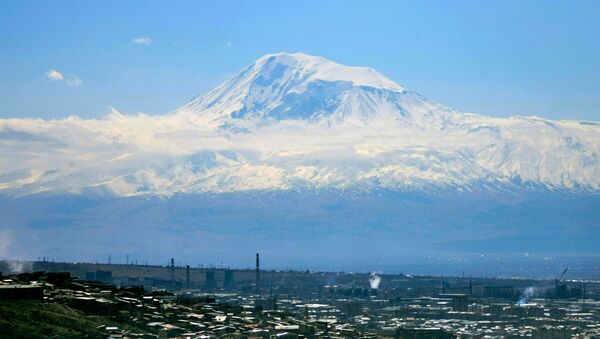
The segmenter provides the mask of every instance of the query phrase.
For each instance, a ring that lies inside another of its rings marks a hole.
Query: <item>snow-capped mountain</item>
[[[370,120],[380,120],[385,119],[432,123],[436,119],[444,119],[450,111],[442,106],[405,89],[376,71],[369,68],[344,66],[323,58],[299,53],[290,54],[280,53],[265,56],[213,90],[194,99],[179,109],[175,114],[201,116],[211,123],[221,127],[233,125],[246,125],[250,122],[258,124],[286,120],[304,120],[313,123],[325,123],[330,126],[339,123],[353,123],[360,125]]]
[[[600,123],[578,121],[552,121],[533,116],[502,119],[457,112],[407,89],[370,68],[344,66],[323,58],[300,54],[279,53],[263,57],[213,90],[199,96],[175,111],[161,116],[123,115],[114,110],[102,119],[83,119],[72,117],[62,120],[12,119],[0,120],[0,147],[2,162],[0,169],[0,194],[21,195],[42,192],[106,192],[120,196],[143,195],[171,196],[176,193],[221,192],[319,189],[324,188],[369,190],[379,188],[401,191],[426,189],[487,190],[526,187],[579,191],[598,191],[600,187]]]
[[[497,265],[497,255],[484,262],[482,253],[542,253],[546,256],[598,253],[600,209],[600,123],[548,120],[533,116],[502,119],[457,112],[411,91],[371,69],[344,66],[319,57],[283,53],[265,56],[213,90],[199,96],[173,112],[159,116],[123,115],[113,109],[101,119],[66,118],[62,120],[0,119],[0,257],[32,257],[49,255],[76,260],[102,259],[106,253],[156,259],[174,257],[190,260],[239,260],[259,250],[275,266],[327,264],[327,269],[369,269],[374,263],[394,265],[407,258],[423,257],[419,264],[431,264],[431,256],[439,255],[444,266],[454,264],[464,271],[462,256],[445,257],[449,253],[475,253],[473,264]]]

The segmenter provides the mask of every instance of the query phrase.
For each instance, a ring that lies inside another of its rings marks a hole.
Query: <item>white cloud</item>
[[[225,43],[225,47],[229,48],[233,46],[232,42],[230,41],[226,41]]]
[[[149,45],[152,43],[152,39],[149,37],[138,37],[140,38],[135,38],[130,41],[134,44],[139,45]]]
[[[62,73],[56,70],[51,70],[45,73],[46,80],[47,79],[51,81],[63,81],[64,79],[64,77]]]
[[[68,86],[73,87],[80,87],[83,83],[81,79],[77,76],[73,76],[68,78],[67,78],[66,82]]]
[[[76,75],[70,75],[67,77],[60,72],[56,70],[51,70],[45,73],[45,78],[50,81],[57,82],[55,81],[61,82],[66,80],[66,84],[71,87],[80,87],[83,83],[81,79]]]
[[[0,172],[6,180],[0,182],[0,192],[19,194],[46,191],[80,192],[89,188],[105,189],[119,195],[155,194],[167,196],[175,192],[234,191],[262,189],[286,189],[298,187],[323,187],[346,188],[356,184],[360,187],[423,187],[429,183],[444,185],[471,185],[483,180],[511,178],[516,167],[529,181],[539,177],[538,170],[546,174],[545,182],[558,186],[565,174],[594,189],[599,187],[598,166],[572,170],[566,167],[536,167],[529,173],[519,169],[533,157],[539,157],[531,145],[550,145],[539,151],[545,154],[563,154],[553,159],[577,164],[588,156],[583,153],[564,153],[558,141],[562,135],[577,135],[592,154],[600,154],[600,144],[594,143],[600,132],[594,127],[567,122],[559,123],[562,133],[550,128],[539,130],[539,126],[518,120],[505,120],[471,116],[461,123],[441,130],[433,129],[426,132],[402,121],[390,122],[383,125],[377,120],[360,124],[321,125],[304,121],[287,120],[256,126],[248,122],[236,121],[253,132],[225,133],[202,115],[181,113],[161,116],[123,115],[112,109],[109,114],[99,119],[85,119],[72,116],[63,120],[17,119],[0,119],[0,142],[0,159],[12,159],[1,163]],[[537,137],[533,140],[532,133],[510,134],[502,141],[484,130],[473,132],[475,127],[492,125],[509,132],[536,128]],[[527,152],[507,162],[511,167],[505,171],[504,146],[514,144],[523,145]]]

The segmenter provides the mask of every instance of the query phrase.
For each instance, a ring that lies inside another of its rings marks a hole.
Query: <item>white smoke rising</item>
[[[377,273],[373,272],[370,277],[369,280],[369,282],[371,289],[378,289],[381,281],[381,278]]]
[[[4,260],[4,262],[9,271],[3,273],[7,273],[16,274],[26,272],[32,270],[33,266],[31,262],[15,260],[9,260],[12,256],[13,258],[17,255],[12,247],[13,239],[12,234],[7,231],[0,230],[0,260]]]
[[[531,286],[532,287],[527,287],[522,294],[517,302],[517,305],[520,305],[527,304],[530,298],[534,295],[536,291],[535,287]]]
[[[13,274],[17,274],[27,272],[31,272],[33,268],[33,264],[32,263],[27,261],[13,260],[8,260],[10,261],[6,261],[6,263],[9,269],[9,273]]]

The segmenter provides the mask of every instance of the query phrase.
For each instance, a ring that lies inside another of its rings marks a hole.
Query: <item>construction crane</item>
[[[555,296],[558,298],[565,297],[567,294],[567,288],[566,284],[559,284],[562,280],[564,276],[567,272],[568,271],[568,267],[562,271],[562,272],[555,280]]]
[[[567,272],[568,270],[568,266],[567,269],[566,267],[558,277],[556,280],[558,282],[560,282],[564,276]]]

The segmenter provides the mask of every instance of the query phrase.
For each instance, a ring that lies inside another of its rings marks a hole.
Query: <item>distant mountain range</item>
[[[121,114],[114,109],[100,119],[67,118],[62,120],[0,119],[0,256],[54,256],[89,258],[108,252],[148,258],[178,255],[184,257],[234,260],[260,248],[282,262],[313,263],[326,261],[334,268],[357,262],[354,252],[360,247],[363,262],[396,263],[399,257],[442,255],[457,253],[509,253],[592,254],[599,252],[600,230],[600,123],[584,121],[554,121],[536,117],[497,118],[458,112],[410,91],[372,69],[341,65],[323,58],[299,53],[268,54],[216,88],[199,96],[171,113],[157,116]]]

